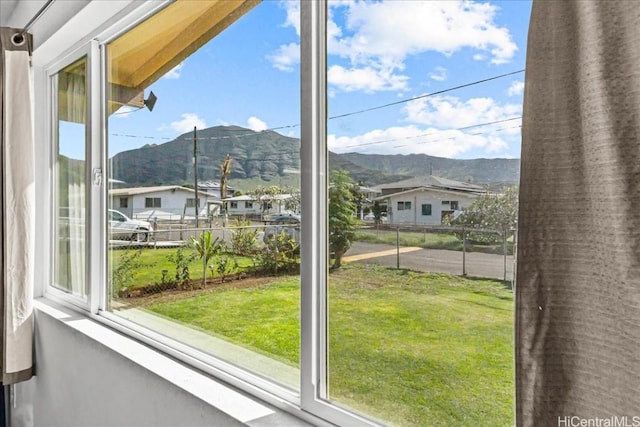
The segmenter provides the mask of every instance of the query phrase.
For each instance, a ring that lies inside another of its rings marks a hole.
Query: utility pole
[[[197,229],[199,226],[199,221],[198,217],[199,209],[198,186],[198,177],[197,154],[197,133],[196,128],[194,125],[193,136],[193,153],[194,175],[194,181],[195,198],[194,202],[195,218],[195,225]]]

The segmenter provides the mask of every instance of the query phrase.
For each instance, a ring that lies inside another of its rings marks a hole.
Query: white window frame
[[[376,422],[331,402],[327,392],[327,356],[328,206],[328,154],[326,132],[327,111],[326,76],[326,30],[327,0],[310,1],[300,0],[301,18],[301,190],[302,198],[301,249],[303,262],[301,268],[301,306],[300,391],[295,392],[276,383],[127,320],[108,311],[107,286],[107,238],[108,176],[106,99],[105,46],[109,42],[172,2],[168,0],[164,2],[147,1],[139,3],[133,2],[124,14],[117,14],[95,34],[78,41],[61,60],[44,66],[48,101],[46,140],[55,141],[55,87],[52,83],[58,71],[82,57],[87,56],[87,93],[90,109],[87,122],[87,254],[87,274],[88,288],[86,302],[51,286],[50,280],[44,291],[46,297],[81,310],[88,316],[259,398],[273,405],[318,425],[329,423],[352,426],[380,426]],[[47,232],[49,260],[55,253],[52,236],[52,216]],[[55,176],[51,171],[46,178],[51,189],[55,186]],[[48,158],[53,159],[56,145],[52,145]],[[49,267],[49,278],[53,278],[53,262]],[[54,198],[50,196],[46,203],[53,207]]]

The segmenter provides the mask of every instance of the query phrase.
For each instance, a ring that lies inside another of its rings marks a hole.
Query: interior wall
[[[119,354],[66,324],[78,319],[58,320],[38,310],[36,314],[36,376],[26,382],[15,385],[9,404],[10,412],[10,426],[37,426],[83,427],[92,426],[226,426],[243,425],[231,417]]]

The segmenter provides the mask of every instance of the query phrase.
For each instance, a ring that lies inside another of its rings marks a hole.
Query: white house
[[[242,216],[243,215],[256,215],[285,214],[300,213],[287,209],[287,201],[293,197],[291,194],[280,194],[276,195],[263,195],[258,198],[252,195],[246,195],[229,197],[222,200],[226,205],[227,213],[230,215]]]
[[[386,205],[390,225],[391,224],[441,225],[444,217],[469,206],[477,197],[485,192],[483,188],[477,185],[469,184],[433,176],[419,177],[395,183],[382,185],[375,188],[382,190],[383,195],[376,198],[374,200]]]
[[[444,217],[469,206],[480,195],[477,193],[473,193],[424,187],[418,188],[379,197],[375,200],[386,203],[389,224],[441,225]]]
[[[249,215],[259,215],[261,212],[261,204],[257,200],[255,196],[247,195],[241,195],[243,196],[228,197],[223,200],[226,205],[227,213],[230,215],[238,216]]]
[[[132,218],[147,219],[157,217],[181,218],[187,216],[194,217],[195,195],[195,190],[175,185],[171,186],[141,187],[114,189],[109,191],[110,200],[112,208],[119,211]],[[198,192],[199,216],[218,215],[222,203],[215,195],[203,192]]]

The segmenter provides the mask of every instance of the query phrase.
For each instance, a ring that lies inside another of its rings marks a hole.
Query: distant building
[[[292,194],[280,194],[276,195],[262,195],[259,200],[255,195],[246,195],[229,197],[222,200],[226,205],[227,213],[230,215],[240,216],[247,215],[261,215],[284,214],[291,214],[298,213],[287,209],[287,200],[291,199]]]
[[[221,197],[221,184],[218,182],[210,181],[198,182],[198,190],[206,192],[210,194],[214,195],[220,199]],[[235,193],[235,189],[227,184],[227,197],[233,197]]]
[[[445,217],[470,206],[478,196],[486,193],[485,188],[473,184],[455,181],[434,176],[424,176],[374,187],[381,191],[382,195],[374,199],[387,207],[388,224],[441,225]]]
[[[178,219],[186,216],[194,218],[195,214],[195,191],[186,187],[176,186],[159,186],[155,187],[142,187],[113,189],[108,192],[112,208],[132,218],[149,220],[155,217],[159,219]],[[219,214],[222,203],[217,195],[202,191],[198,193],[199,217],[205,217]]]

